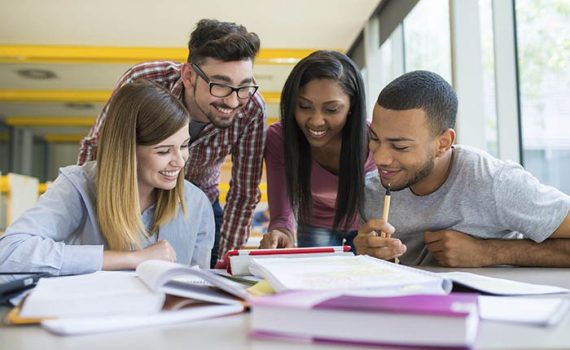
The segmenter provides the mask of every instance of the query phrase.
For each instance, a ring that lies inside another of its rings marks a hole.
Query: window
[[[440,75],[449,82],[451,82],[451,65],[449,5],[447,1],[435,0],[421,0],[413,9],[405,19],[403,23],[404,29],[405,63],[405,72],[416,70],[430,70]]]
[[[555,186],[566,193],[570,194],[570,182],[567,175],[570,171],[570,105],[567,101],[570,94],[570,30],[570,3],[566,0],[517,0],[515,6],[517,34],[519,78],[520,85],[519,90],[520,96],[523,162],[526,169],[530,171],[544,183]]]
[[[493,23],[492,12],[492,7],[491,0],[479,0],[480,29],[480,34],[482,57],[483,79],[483,83],[485,126],[486,150],[497,158],[498,155],[497,132],[497,124],[495,72]]]

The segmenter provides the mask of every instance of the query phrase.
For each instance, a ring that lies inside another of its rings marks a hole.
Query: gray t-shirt
[[[407,247],[407,251],[400,259],[405,265],[437,265],[437,261],[424,246],[424,232],[448,229],[459,231],[480,238],[510,239],[524,237],[539,243],[545,240],[560,226],[570,210],[570,197],[556,189],[542,184],[531,174],[514,162],[499,160],[483,151],[466,146],[455,146],[453,162],[448,179],[439,189],[429,195],[417,196],[409,188],[399,191],[392,191],[389,222],[397,229],[393,237],[400,239]],[[367,174],[365,191],[364,220],[381,217],[385,190],[382,186],[377,171]]]

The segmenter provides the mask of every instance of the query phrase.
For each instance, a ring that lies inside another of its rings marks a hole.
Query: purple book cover
[[[353,311],[395,313],[422,314],[437,315],[455,317],[466,317],[477,305],[478,295],[466,293],[454,293],[447,295],[413,295],[393,297],[369,297],[344,295],[323,301],[313,306],[316,309],[331,309]]]
[[[437,315],[452,317],[466,317],[477,305],[478,295],[473,293],[454,293],[447,295],[417,295],[395,296],[358,296],[339,293],[310,291],[293,291],[256,299],[252,303],[252,308],[256,306],[296,308],[305,309],[328,309],[367,312],[399,313]]]

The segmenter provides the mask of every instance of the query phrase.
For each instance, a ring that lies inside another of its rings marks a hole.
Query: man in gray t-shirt
[[[570,266],[570,197],[554,188],[540,184],[537,179],[516,163],[499,160],[482,151],[466,146],[453,146],[455,135],[454,127],[457,110],[457,98],[451,86],[435,73],[416,70],[399,77],[382,90],[375,107],[370,130],[370,150],[374,155],[379,172],[367,175],[363,213],[364,222],[355,241],[357,253],[388,259],[398,258],[406,265],[434,265],[471,267],[504,264],[531,266]],[[389,186],[391,190],[389,224],[382,220],[385,188]],[[386,232],[388,237],[377,236],[377,232]]]

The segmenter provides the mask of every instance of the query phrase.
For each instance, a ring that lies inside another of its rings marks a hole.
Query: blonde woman
[[[188,157],[189,130],[189,115],[183,104],[160,86],[147,81],[140,81],[122,86],[113,96],[108,115],[100,135],[97,160],[80,166],[70,166],[60,169],[60,174],[36,205],[16,220],[0,238],[0,271],[44,271],[57,275],[86,273],[101,270],[132,269],[140,262],[150,259],[158,259],[208,267],[214,239],[214,219],[211,204],[203,192],[184,179],[184,167]]]

